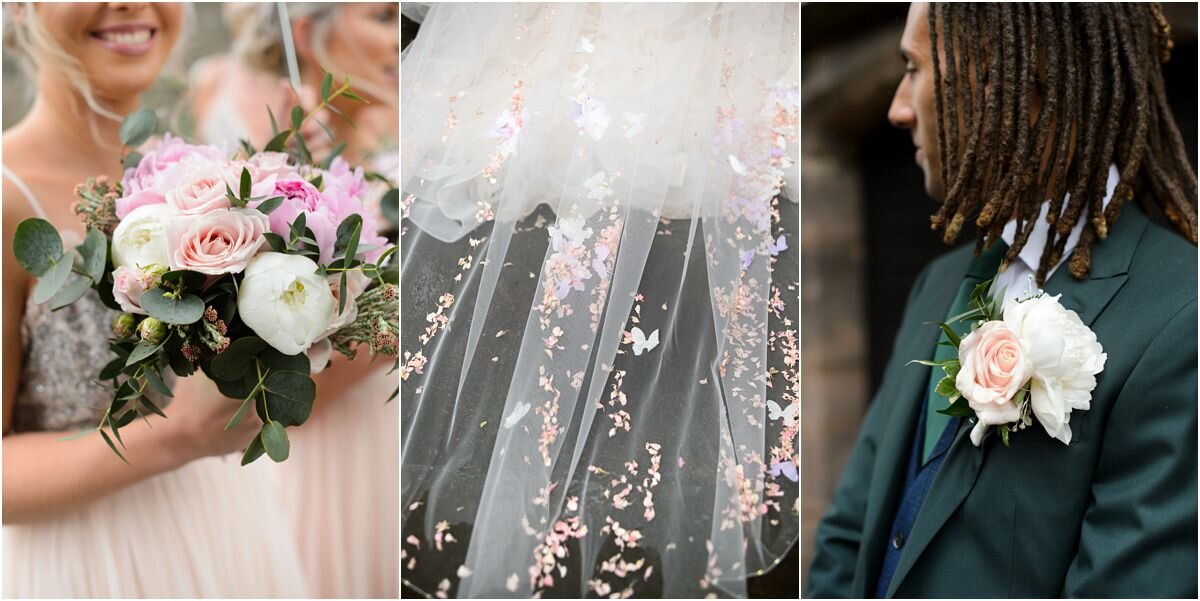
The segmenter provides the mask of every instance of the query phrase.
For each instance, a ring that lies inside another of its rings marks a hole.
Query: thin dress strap
[[[10,180],[24,195],[38,217],[48,221],[46,214],[34,194],[24,181],[13,172],[5,165],[0,165],[4,176]]]

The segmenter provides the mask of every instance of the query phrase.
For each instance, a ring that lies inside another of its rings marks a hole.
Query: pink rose
[[[184,215],[203,215],[212,211],[229,208],[231,204],[227,196],[227,183],[222,170],[217,168],[210,168],[189,173],[179,182],[177,186],[166,193],[166,202],[178,213]]]
[[[961,366],[955,380],[956,387],[974,411],[978,421],[971,434],[972,442],[978,447],[986,430],[990,425],[1001,425],[1017,421],[1020,416],[1019,409],[1012,399],[1033,374],[1033,367],[1027,352],[1017,334],[1002,321],[992,321],[984,324],[962,340],[959,347],[959,358]]]
[[[259,168],[257,164],[252,161],[235,161],[228,164],[222,172],[224,178],[230,189],[237,195],[240,191],[240,182],[243,169],[249,172],[251,179],[250,197],[268,197],[272,194],[278,177],[272,172],[265,171]]]
[[[264,176],[274,175],[279,180],[297,178],[298,174],[296,167],[289,164],[289,154],[278,152],[260,152],[249,159],[248,163],[254,167]]]
[[[145,290],[140,271],[134,268],[123,266],[117,268],[113,273],[114,284],[113,289],[114,298],[125,312],[145,315],[147,314],[140,306],[139,298]]]
[[[117,218],[123,219],[130,211],[140,206],[165,202],[165,196],[188,171],[202,166],[221,163],[224,159],[220,150],[215,147],[206,145],[191,145],[167,133],[155,149],[145,154],[136,167],[126,170],[122,181],[124,195],[116,201]]]
[[[269,222],[266,215],[254,209],[235,209],[214,211],[200,216],[177,218],[172,222],[168,238],[169,263],[172,270],[186,269],[212,275],[241,272],[266,241],[261,234],[269,230]]]

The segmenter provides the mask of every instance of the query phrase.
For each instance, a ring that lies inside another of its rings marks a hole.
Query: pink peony
[[[261,235],[269,229],[268,217],[255,209],[234,209],[213,211],[202,216],[177,218],[172,222],[168,238],[169,262],[172,270],[186,269],[212,275],[241,272],[266,241]]]
[[[123,219],[130,211],[139,206],[165,202],[165,195],[189,170],[208,165],[221,163],[224,159],[220,150],[213,146],[203,145],[191,145],[167,133],[156,148],[145,155],[135,168],[126,169],[122,183],[124,195],[115,202],[118,219]]]

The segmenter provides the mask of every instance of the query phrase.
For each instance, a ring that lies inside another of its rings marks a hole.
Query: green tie
[[[970,293],[979,283],[995,276],[1008,245],[999,239],[971,263],[970,267],[947,314],[946,319],[969,311]],[[946,375],[940,367],[933,367],[928,388],[928,400],[922,459],[922,465],[928,462],[941,435],[951,418],[936,411],[948,407],[947,398],[936,393],[936,384]],[[952,346],[938,344],[935,348],[934,362],[939,362],[955,357],[958,351]],[[952,329],[961,337],[969,332],[970,321],[961,321],[951,325]],[[939,342],[948,340],[944,333],[939,338]]]

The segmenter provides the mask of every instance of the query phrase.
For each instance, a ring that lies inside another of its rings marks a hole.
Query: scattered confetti
[[[518,574],[514,573],[507,579],[506,586],[507,590],[514,593],[517,589],[519,583],[519,579]]]

